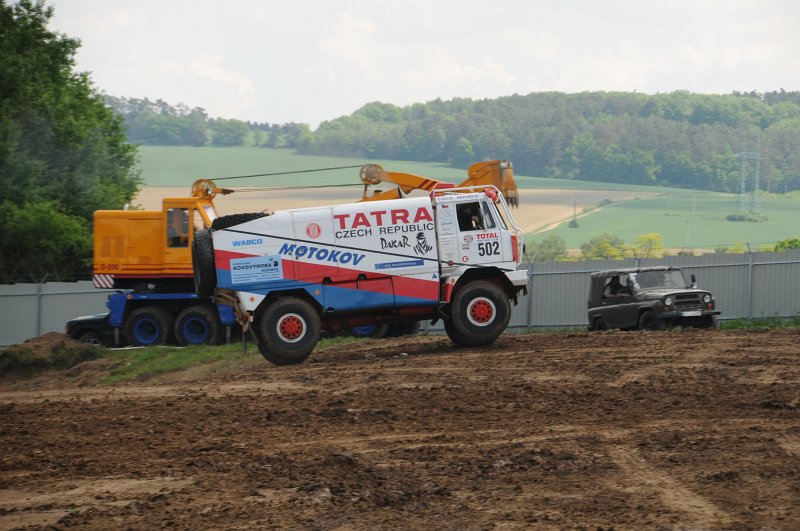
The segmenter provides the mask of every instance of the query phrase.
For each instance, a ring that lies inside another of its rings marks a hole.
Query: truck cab
[[[191,246],[195,231],[210,227],[217,215],[212,201],[207,198],[192,197],[188,198],[164,198],[161,211],[129,210],[99,210],[94,213],[94,280],[96,287],[122,289],[135,288],[150,284],[169,289],[192,289],[193,280]]]

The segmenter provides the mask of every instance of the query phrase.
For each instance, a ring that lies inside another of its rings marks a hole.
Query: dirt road
[[[250,370],[173,383],[70,387],[68,382],[103,369],[102,360],[71,370],[72,380],[59,380],[57,387],[33,389],[6,381],[0,389],[0,530],[21,526],[93,529],[201,529],[307,528],[316,529],[520,529],[524,528],[797,529],[800,525],[800,333],[794,329],[768,332],[714,331],[625,332],[506,335],[486,349],[454,349],[445,338],[433,337],[362,342],[320,350],[303,366],[279,368],[260,363]]]

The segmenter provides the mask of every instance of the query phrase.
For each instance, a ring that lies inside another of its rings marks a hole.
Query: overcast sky
[[[683,90],[720,94],[738,91],[800,90],[800,3],[796,0],[607,0],[114,0],[46,0],[56,9],[51,28],[83,41],[77,56],[78,70],[89,71],[97,87],[110,95],[157,99],[203,108],[212,116],[273,123],[304,122],[316,127],[320,122],[353,112],[367,102],[380,101],[400,105],[454,97],[485,98],[542,91],[637,91],[650,94]]]

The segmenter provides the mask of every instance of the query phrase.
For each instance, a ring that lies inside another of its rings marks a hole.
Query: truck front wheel
[[[275,365],[288,365],[301,363],[309,356],[320,339],[321,331],[321,320],[319,315],[309,303],[296,297],[285,297],[270,303],[263,311],[256,315],[255,324],[255,331],[259,341],[259,349],[263,357]]]
[[[131,344],[135,346],[148,346],[166,344],[170,339],[171,333],[173,326],[173,318],[165,309],[158,307],[143,307],[132,311],[126,321],[126,335]]]
[[[445,322],[445,330],[448,336],[457,346],[478,346],[491,344],[507,328],[511,314],[511,307],[509,299],[505,292],[495,284],[485,281],[477,281],[468,284],[456,292],[451,304],[451,318]]]
[[[215,311],[211,307],[198,305],[184,309],[178,316],[175,323],[175,336],[179,345],[184,346],[205,344],[210,345],[214,345],[219,343],[221,338],[221,327]]]

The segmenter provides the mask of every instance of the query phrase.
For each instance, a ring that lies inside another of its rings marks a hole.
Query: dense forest
[[[759,164],[761,190],[779,193],[800,188],[800,92],[777,91],[765,93],[734,93],[727,95],[703,95],[683,91],[653,95],[632,92],[536,93],[482,100],[463,99],[439,100],[402,107],[373,101],[350,115],[321,123],[315,132],[303,123],[273,124],[209,118],[204,110],[156,101],[106,97],[107,104],[126,121],[130,142],[160,145],[241,145],[247,142],[258,146],[296,148],[298,153],[447,163],[460,168],[479,160],[499,158],[513,160],[518,174],[598,181],[685,187],[738,193],[743,160],[736,153],[749,152],[751,157],[744,161],[746,173],[753,174]],[[752,156],[756,152],[761,157],[757,163]]]
[[[592,92],[572,94],[558,93],[536,93],[485,100],[455,99],[401,107],[371,102],[349,116],[322,123],[316,132],[300,139],[298,149],[301,153],[444,162],[463,167],[476,160],[497,158],[513,160],[518,174],[570,179],[686,187],[722,191],[738,191],[742,159],[735,156],[741,152],[760,152],[761,189],[779,193],[800,187],[800,92],[783,91],[767,93],[735,93],[728,95],[704,95],[685,92],[658,94]],[[749,158],[746,171],[755,172],[755,161]]]

